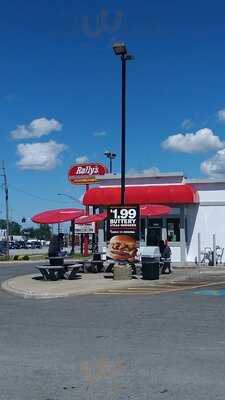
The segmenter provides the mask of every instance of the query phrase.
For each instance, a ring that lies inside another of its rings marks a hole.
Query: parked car
[[[26,249],[27,248],[26,245],[25,241],[20,241],[18,242],[19,244],[21,249]]]
[[[42,244],[39,242],[35,242],[35,247],[39,249],[43,248],[42,247]]]
[[[33,249],[38,248],[38,249],[42,248],[42,245],[40,241],[30,240],[29,239],[26,243],[27,248]]]
[[[6,241],[0,241],[0,255],[5,255],[6,253],[6,249],[7,245]]]

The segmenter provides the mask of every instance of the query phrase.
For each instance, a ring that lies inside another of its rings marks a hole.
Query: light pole
[[[71,255],[75,254],[74,253],[75,247],[75,220],[71,220]],[[80,204],[80,203],[79,199],[77,199],[72,196],[65,193],[57,193],[58,196],[63,196],[67,197]]]
[[[125,184],[126,150],[126,61],[131,60],[135,57],[127,53],[127,51],[126,47],[124,43],[115,43],[113,46],[113,50],[116,56],[120,56],[122,64],[122,89],[121,110],[122,114],[121,119],[121,129],[122,127],[121,134],[121,205],[125,205]]]
[[[112,169],[112,160],[115,159],[116,155],[117,154],[110,151],[105,151],[104,155],[108,158],[109,158],[110,162],[110,166],[109,170],[110,174],[113,172]]]
[[[80,200],[68,194],[64,193],[57,193],[58,196],[63,196],[67,197],[71,199],[77,203],[79,203],[80,206],[81,204]]]
[[[9,257],[9,238],[10,230],[9,213],[9,209],[8,192],[8,183],[7,178],[4,161],[2,162],[3,178],[3,185],[5,194],[5,198],[6,216],[6,256]]]

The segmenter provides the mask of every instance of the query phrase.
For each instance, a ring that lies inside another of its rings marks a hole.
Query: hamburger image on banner
[[[136,239],[128,235],[127,235],[119,234],[121,235],[116,235],[111,238],[109,242],[107,256],[114,260],[121,261],[128,261],[132,262],[136,260],[135,259],[137,254],[137,244]]]
[[[137,253],[138,248],[139,234],[139,206],[120,206],[112,207],[114,206],[108,208],[107,229],[107,237],[108,243],[107,252],[107,256],[112,259],[118,261],[127,261],[131,262],[135,261]]]

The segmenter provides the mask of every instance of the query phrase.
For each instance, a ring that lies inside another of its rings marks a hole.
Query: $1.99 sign
[[[107,237],[108,241],[107,252],[107,256],[115,261],[124,262],[135,262],[137,255],[138,250],[139,230],[139,206],[133,206],[127,207],[108,207],[107,230]]]
[[[137,240],[139,240],[139,207],[137,206],[123,207],[125,206],[120,206],[116,207],[108,207],[108,216],[107,220],[108,224],[107,230],[108,234],[108,241],[113,236],[117,234],[126,234],[131,236]]]

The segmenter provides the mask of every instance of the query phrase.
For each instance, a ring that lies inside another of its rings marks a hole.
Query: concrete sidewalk
[[[202,268],[194,267],[180,267],[173,270],[173,273],[169,275],[161,275],[159,280],[150,281],[146,280],[142,280],[140,276],[138,276],[131,280],[125,281],[114,281],[111,274],[102,273],[94,274],[80,274],[77,279],[73,280],[45,281],[36,278],[41,276],[39,274],[25,275],[9,279],[2,284],[2,289],[12,294],[27,298],[47,299],[65,297],[76,295],[92,294],[114,290],[132,288],[165,288],[175,286],[179,283],[189,285],[189,287],[197,287],[205,284],[206,286],[221,283],[225,283],[225,267],[200,267]]]

